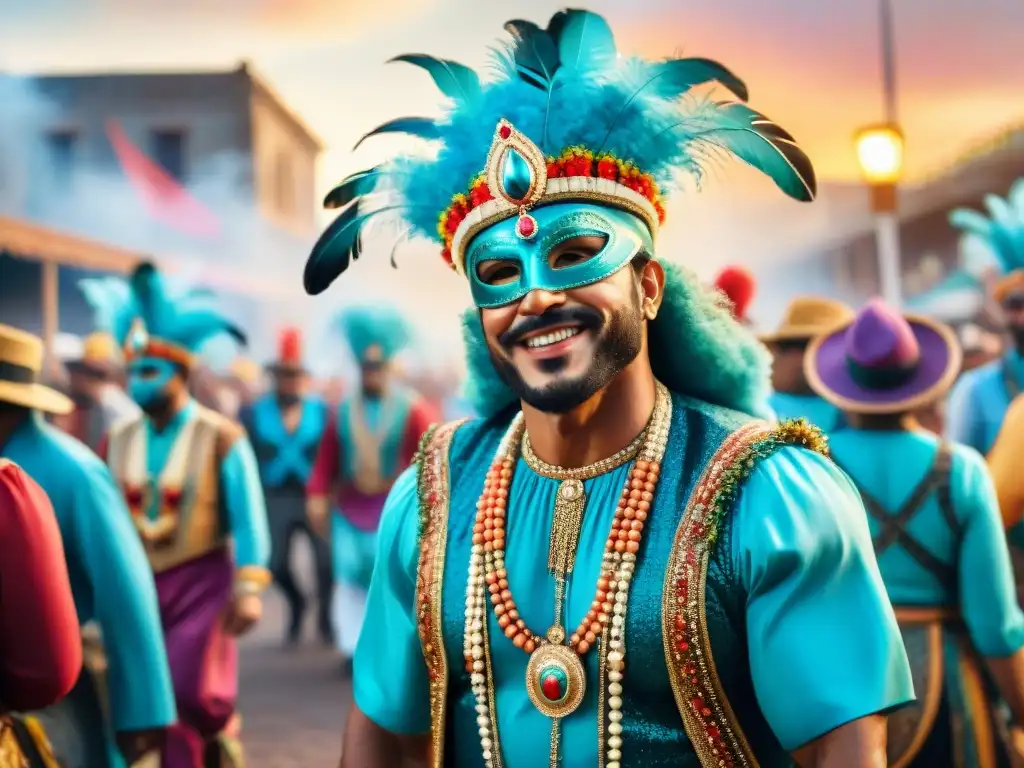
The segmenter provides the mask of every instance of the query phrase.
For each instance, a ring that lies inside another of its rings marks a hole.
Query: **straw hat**
[[[764,343],[787,341],[809,340],[818,334],[835,326],[852,321],[854,314],[852,309],[840,302],[817,296],[801,296],[792,300],[788,306],[781,324],[774,332],[759,335],[759,339]]]
[[[104,332],[95,332],[84,338],[81,356],[65,361],[65,366],[69,371],[80,370],[105,375],[109,375],[115,372],[121,363],[121,355],[117,344],[112,335]]]
[[[70,399],[51,388],[38,383],[42,368],[44,350],[42,341],[39,337],[9,326],[0,324],[0,401],[58,415],[69,414],[75,407]]]
[[[820,335],[811,342],[804,360],[807,382],[819,396],[844,411],[865,414],[898,414],[925,407],[946,393],[958,376],[963,354],[953,329],[923,316],[901,314],[880,300],[873,300],[866,305],[852,321]]]

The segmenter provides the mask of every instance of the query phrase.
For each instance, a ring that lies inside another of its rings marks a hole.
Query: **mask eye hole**
[[[518,262],[505,259],[491,259],[480,262],[476,268],[478,280],[487,285],[496,286],[509,284],[519,279],[521,272]]]
[[[575,237],[566,240],[552,248],[548,255],[549,265],[554,269],[560,269],[585,263],[600,253],[607,245],[608,237],[604,235],[598,235],[588,234]]]
[[[134,372],[140,378],[150,380],[158,378],[161,372],[158,367],[151,365],[141,365],[136,368]]]

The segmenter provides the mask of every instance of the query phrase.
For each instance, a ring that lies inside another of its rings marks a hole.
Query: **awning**
[[[129,273],[138,262],[147,259],[145,255],[84,238],[63,233],[16,219],[0,216],[0,252],[6,251],[23,258],[68,266],[119,273]]]

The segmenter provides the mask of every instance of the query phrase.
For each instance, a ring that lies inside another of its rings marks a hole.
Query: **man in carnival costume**
[[[271,573],[289,603],[290,617],[286,638],[290,645],[300,640],[306,601],[294,577],[291,558],[291,544],[296,533],[303,532],[309,537],[313,549],[317,588],[319,632],[326,643],[333,639],[330,617],[332,580],[330,550],[324,538],[313,533],[308,524],[306,513],[306,485],[310,477],[327,418],[327,408],[321,399],[307,392],[308,374],[303,365],[301,331],[288,327],[280,335],[278,359],[266,366],[274,381],[273,390],[242,411],[242,420],[256,451],[266,500],[272,542]]]
[[[769,363],[765,351],[692,274],[656,260],[654,240],[675,171],[700,172],[698,160],[727,149],[766,173],[795,199],[811,200],[815,184],[810,162],[783,129],[741,103],[698,102],[684,115],[679,102],[691,87],[716,80],[744,99],[746,87],[723,66],[698,58],[651,63],[619,57],[604,19],[586,11],[563,11],[544,30],[526,21],[508,22],[514,41],[500,56],[504,77],[482,85],[466,67],[424,56],[400,57],[427,69],[455,104],[442,120],[398,119],[382,130],[405,130],[442,143],[435,160],[405,157],[373,172],[418,234],[433,234],[432,209],[444,209],[439,230],[446,259],[468,279],[477,309],[465,318],[472,382],[483,419],[428,432],[415,468],[398,479],[383,516],[367,624],[355,656],[354,707],[346,732],[342,766],[375,768],[394,765],[403,746],[429,753],[431,766],[789,766],[794,755],[802,766],[883,766],[886,712],[913,699],[909,667],[873,553],[862,506],[846,477],[825,458],[823,437],[804,423],[774,427],[747,414],[764,409]],[[361,197],[325,233],[306,266],[307,290],[321,292],[359,250],[358,232],[370,211]],[[363,174],[341,184],[333,201],[379,188]],[[468,197],[458,187],[473,178]]]
[[[375,562],[378,528],[384,503],[397,477],[409,466],[421,438],[435,416],[423,399],[408,389],[396,386],[391,377],[391,360],[409,343],[409,330],[403,317],[391,307],[352,307],[337,316],[334,327],[343,335],[360,368],[360,386],[331,413],[323,432],[316,460],[308,485],[310,521],[325,534],[333,493],[337,512],[331,516],[330,534],[333,553],[335,586],[334,627],[346,671],[352,660],[366,613],[366,596]]]
[[[888,745],[889,765],[928,768],[1009,765],[1010,755],[998,736],[1001,713],[998,699],[988,682],[990,676],[1009,705],[1017,731],[1024,722],[1024,616],[1017,604],[1011,567],[995,494],[983,458],[971,447],[949,442],[919,428],[913,414],[943,398],[960,371],[961,351],[953,330],[941,324],[912,314],[904,317],[877,299],[867,304],[854,320],[815,339],[807,352],[807,377],[817,394],[843,411],[847,426],[829,434],[832,457],[856,483],[866,507],[881,572],[898,617],[912,664],[918,703],[890,717]]]
[[[950,222],[966,233],[965,243],[971,241],[986,246],[1001,275],[993,290],[993,297],[1002,310],[1012,344],[1003,357],[964,374],[953,390],[947,412],[947,433],[951,439],[967,444],[984,454],[991,448],[1010,402],[1024,390],[1024,178],[1016,182],[1005,199],[992,194],[984,198],[990,217],[969,209],[956,209],[950,215]]]
[[[240,746],[225,730],[234,720],[238,679],[235,637],[249,630],[262,614],[262,594],[269,582],[269,534],[257,463],[242,427],[197,403],[188,393],[188,378],[199,351],[209,340],[225,332],[244,344],[245,336],[219,312],[212,297],[201,291],[173,292],[152,264],[142,264],[132,273],[127,300],[115,300],[111,308],[115,336],[125,347],[129,392],[144,414],[119,425],[108,434],[105,457],[128,502],[130,517],[146,549],[155,577],[167,655],[173,679],[180,722],[170,731],[162,759],[164,768],[197,768],[240,764]]]
[[[99,666],[86,664],[69,696],[54,707],[38,713],[59,759],[70,768],[119,768],[158,748],[176,715],[168,665],[163,646],[153,578],[121,497],[105,465],[85,445],[44,421],[43,414],[69,414],[74,405],[68,398],[38,383],[43,356],[42,340],[16,329],[0,325],[0,456],[17,463],[45,490],[53,506],[61,532],[79,622],[83,625],[95,622],[101,629],[106,660],[102,681],[95,673]]]
[[[0,541],[3,551],[0,561],[0,582],[3,586],[3,598],[0,602],[0,642],[4,646],[0,664],[0,766],[46,768],[46,757],[52,758],[52,752],[32,720],[15,715],[15,711],[35,710],[52,705],[70,693],[82,668],[82,650],[77,617],[59,530],[51,503],[43,490],[18,465],[0,458]]]
[[[812,391],[806,379],[804,362],[806,350],[812,338],[820,332],[852,319],[854,311],[839,302],[817,296],[801,296],[792,300],[779,327],[773,332],[761,334],[759,339],[767,345],[773,356],[771,407],[779,419],[791,419],[804,418],[827,433],[841,425],[841,412]]]

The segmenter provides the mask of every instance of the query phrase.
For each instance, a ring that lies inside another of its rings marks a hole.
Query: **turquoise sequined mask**
[[[127,387],[129,395],[140,406],[145,408],[154,403],[166,394],[170,381],[178,373],[178,368],[173,362],[160,358],[144,357],[132,360],[127,367]],[[150,375],[155,369],[156,375]]]
[[[469,245],[466,270],[474,302],[478,308],[492,308],[518,301],[533,290],[564,291],[602,281],[626,266],[641,252],[653,253],[652,236],[646,225],[634,215],[601,205],[582,203],[560,203],[538,208],[529,216],[535,225],[529,236],[522,235],[519,218],[506,219],[479,233]],[[549,257],[554,249],[569,240],[585,236],[602,237],[606,242],[602,249],[586,261],[562,267],[553,266]],[[515,267],[515,278],[507,278],[499,284],[490,284],[482,279],[479,268],[482,263],[493,260],[506,262]]]

